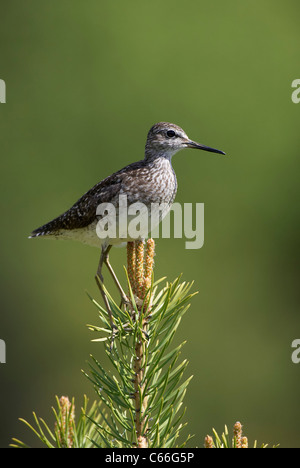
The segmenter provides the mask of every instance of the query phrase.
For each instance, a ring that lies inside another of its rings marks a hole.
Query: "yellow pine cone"
[[[151,286],[153,268],[154,264],[155,244],[154,239],[148,239],[146,243],[146,253],[145,250],[145,242],[141,240],[127,243],[127,264],[128,276],[133,293],[137,300],[138,305],[142,305],[148,290]]]
[[[70,401],[68,397],[62,396],[59,400],[59,405],[61,409],[61,413],[62,417],[60,423],[56,423],[56,429],[58,426],[58,435],[60,443],[66,448],[72,448],[74,444],[74,438],[73,425],[75,418],[75,408]],[[68,416],[68,428],[66,426]],[[67,441],[66,438],[66,433],[67,435]]]

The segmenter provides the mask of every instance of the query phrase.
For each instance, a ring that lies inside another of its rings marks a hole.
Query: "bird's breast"
[[[164,158],[159,158],[138,171],[133,176],[126,179],[123,184],[122,192],[128,196],[128,202],[131,203],[139,202],[148,205],[152,203],[166,203],[171,205],[174,201],[177,189],[177,182],[175,173],[171,165],[170,161]]]

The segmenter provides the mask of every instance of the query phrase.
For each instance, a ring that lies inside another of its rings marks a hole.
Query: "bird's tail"
[[[56,234],[59,229],[59,218],[57,218],[36,229],[30,234],[29,238],[34,238],[44,236],[52,236]]]

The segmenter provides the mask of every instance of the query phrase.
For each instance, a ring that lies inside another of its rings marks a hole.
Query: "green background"
[[[299,317],[299,186],[300,152],[299,129],[300,106],[291,101],[291,82],[299,77],[299,25],[300,5],[298,0],[226,0],[149,1],[1,0],[0,5],[0,76],[7,84],[7,103],[0,106],[1,172],[1,299],[0,338],[7,342],[7,365],[0,365],[0,445],[6,448],[13,436],[35,445],[30,432],[18,421],[18,416],[31,420],[32,409],[49,421],[55,395],[75,396],[79,408],[84,392],[94,400],[94,392],[82,373],[92,352],[100,361],[103,355],[101,345],[90,342],[94,337],[84,325],[97,322],[97,312],[84,291],[99,297],[94,279],[99,254],[97,250],[76,243],[27,240],[30,231],[69,208],[80,196],[101,179],[129,163],[142,158],[146,136],[151,125],[158,121],[170,121],[182,126],[192,139],[225,151],[228,156],[185,150],[173,158],[179,186],[176,202],[205,202],[205,246],[199,250],[184,250],[184,240],[158,240],[155,275],[172,280],[182,272],[185,281],[195,280],[194,290],[199,291],[178,332],[177,341],[188,340],[182,355],[189,360],[188,373],[194,375],[186,398],[188,431],[195,434],[191,446],[203,446],[204,437],[214,426],[220,433],[226,423],[230,428],[238,419],[243,423],[250,442],[280,443],[282,447],[300,447],[299,407],[300,367],[291,362],[292,340],[300,338]],[[125,249],[114,249],[110,260],[124,282]]]

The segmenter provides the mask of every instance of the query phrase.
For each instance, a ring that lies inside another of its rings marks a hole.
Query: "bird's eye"
[[[174,136],[176,135],[175,132],[173,130],[169,130],[168,132],[167,130],[167,137],[170,138],[176,137]]]

